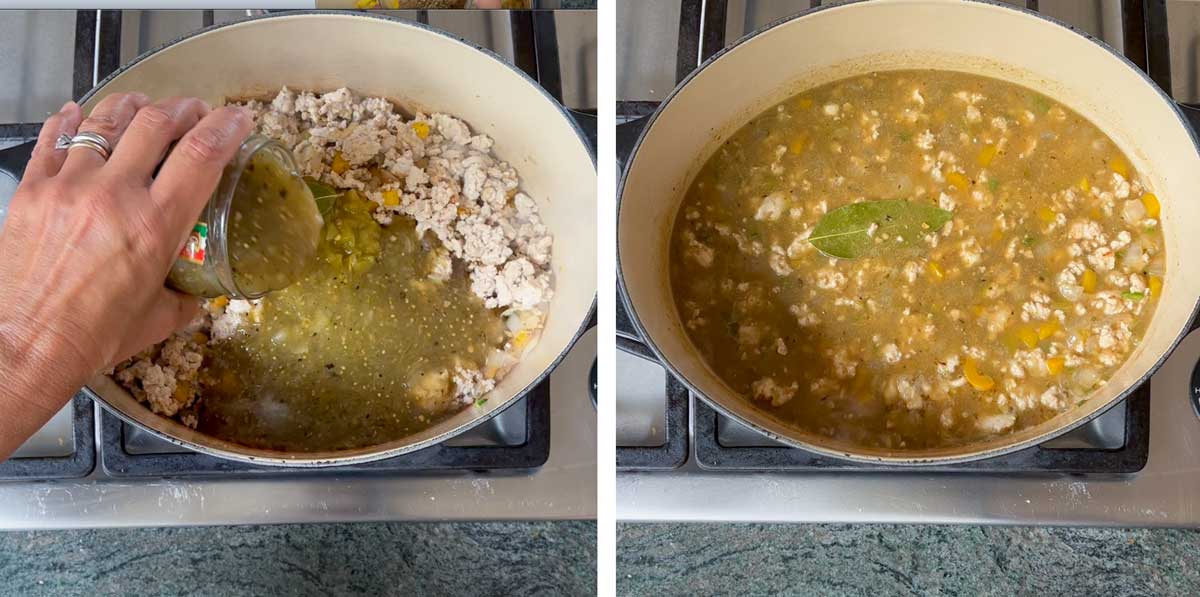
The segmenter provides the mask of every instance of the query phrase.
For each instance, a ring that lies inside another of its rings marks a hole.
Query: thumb
[[[137,333],[131,334],[125,343],[122,358],[127,358],[147,347],[161,342],[175,332],[184,328],[201,314],[201,304],[198,298],[168,289],[163,288],[143,319],[144,324]]]
[[[148,317],[149,328],[155,330],[161,330],[162,335],[153,341],[160,341],[175,332],[184,328],[198,317],[201,311],[201,302],[199,298],[169,289],[163,288]]]

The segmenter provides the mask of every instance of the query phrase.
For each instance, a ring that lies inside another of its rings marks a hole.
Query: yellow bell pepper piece
[[[947,182],[961,190],[967,190],[969,187],[969,181],[962,173],[956,172],[950,172],[944,175]]]
[[[531,338],[530,332],[526,330],[521,330],[523,331],[518,332],[512,341],[514,348],[519,349],[523,348],[527,344]]]
[[[1060,328],[1058,322],[1054,321],[1048,321],[1039,326],[1037,330],[1037,336],[1039,340],[1044,340],[1049,338],[1055,334]]]
[[[803,98],[798,101],[798,106],[803,109],[807,109],[813,107],[813,100],[810,98]]]
[[[1051,375],[1058,375],[1063,371],[1065,363],[1065,359],[1061,357],[1046,358],[1046,365],[1048,370]]]
[[[1155,194],[1147,192],[1140,198],[1145,208],[1147,217],[1157,219],[1161,212],[1161,206],[1159,201]]]
[[[1087,193],[1091,191],[1091,186],[1089,180],[1085,177],[1080,180],[1078,187],[1084,192]]]
[[[1081,285],[1086,293],[1094,293],[1096,290],[1098,282],[1098,275],[1092,270],[1087,268],[1081,277]]]
[[[1035,348],[1039,342],[1038,332],[1031,327],[1022,327],[1017,330],[1016,334],[1019,340],[1028,348]]]
[[[1163,279],[1159,276],[1150,276],[1148,284],[1151,296],[1159,296],[1163,286]]]
[[[395,207],[400,205],[400,199],[398,191],[394,189],[390,189],[382,192],[383,200],[383,205],[387,207]]]
[[[944,278],[945,274],[943,270],[940,265],[936,262],[930,262],[928,265],[928,269],[931,274],[936,278],[940,280]]]
[[[428,137],[430,130],[428,123],[418,121],[411,124],[411,127],[416,134],[420,139],[424,139]]]
[[[802,153],[806,145],[805,138],[797,138],[789,143],[788,148],[791,154],[796,155]]]
[[[972,359],[964,359],[963,366],[963,372],[969,384],[977,390],[982,391],[986,391],[992,389],[995,384],[994,380],[990,377],[979,373],[976,362]]]
[[[342,155],[340,151],[335,153],[332,163],[332,170],[336,173],[340,175],[346,172],[349,168],[350,164]]]
[[[1122,156],[1114,156],[1109,162],[1109,166],[1112,171],[1122,176],[1127,178],[1129,173],[1129,165]]]
[[[1056,217],[1056,213],[1048,207],[1040,207],[1037,212],[1038,217],[1044,222],[1049,223],[1054,221]]]
[[[355,7],[359,9],[369,9],[378,8],[377,0],[356,0]]]
[[[980,166],[987,167],[992,163],[998,152],[996,146],[992,144],[988,144],[982,148],[978,156],[978,162]]]

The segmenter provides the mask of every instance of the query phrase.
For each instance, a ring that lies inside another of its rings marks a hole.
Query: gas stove
[[[444,443],[384,461],[332,469],[287,469],[234,462],[188,451],[121,421],[82,392],[7,461],[0,464],[0,529],[398,520],[584,519],[595,518],[596,418],[591,373],[596,357],[595,329],[582,336],[551,377],[496,417]],[[0,21],[0,53],[11,57],[0,63],[0,79],[10,82],[0,94],[0,149],[35,139],[41,119],[68,99],[77,98],[118,67],[146,51],[205,27],[253,16],[254,11],[10,11]],[[566,106],[581,111],[583,121],[595,103],[595,16],[591,11],[452,12],[392,11],[393,15],[433,25],[489,48],[526,71]],[[0,174],[0,221],[16,183]]]
[[[872,522],[1200,526],[1200,475],[1191,474],[1190,444],[1200,433],[1200,421],[1193,410],[1194,394],[1200,394],[1200,373],[1192,375],[1200,356],[1200,334],[1192,333],[1150,382],[1095,420],[1059,438],[1020,452],[979,462],[919,469],[848,463],[786,446],[717,412],[671,376],[639,341],[636,331],[618,300],[617,411],[617,514],[618,520]],[[618,162],[630,152],[645,118],[681,79],[722,48],[773,21],[815,6],[821,2],[768,2],[752,0],[684,0],[678,3],[618,3]],[[1185,50],[1195,43],[1200,6],[1196,3],[1131,0],[1115,3],[1033,0],[1012,3],[1042,12],[1101,38],[1123,52],[1180,102],[1197,101],[1195,57]],[[658,61],[632,60],[647,55],[661,57]]]

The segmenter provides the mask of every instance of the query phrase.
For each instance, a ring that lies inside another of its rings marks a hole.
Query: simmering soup
[[[1064,106],[1025,87],[989,78],[947,71],[893,71],[845,79],[804,92],[761,113],[730,137],[703,166],[688,190],[672,230],[670,274],[674,300],[689,337],[711,367],[731,387],[790,425],[858,445],[892,449],[917,449],[958,445],[1035,425],[1071,408],[1105,383],[1135,349],[1151,317],[1163,284],[1164,244],[1159,222],[1159,201],[1118,147],[1096,126]]]

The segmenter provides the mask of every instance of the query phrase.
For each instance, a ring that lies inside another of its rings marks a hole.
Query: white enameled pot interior
[[[294,465],[360,461],[398,454],[434,443],[462,431],[508,405],[552,367],[573,342],[589,314],[596,291],[596,232],[593,218],[596,208],[595,168],[592,157],[569,117],[542,89],[511,66],[466,43],[412,23],[351,14],[294,14],[248,21],[208,31],[151,54],[114,77],[84,104],[85,112],[107,93],[138,90],[156,98],[193,94],[216,104],[227,98],[272,95],[282,87],[325,91],[345,86],[361,94],[381,96],[394,100],[406,111],[444,112],[463,119],[475,130],[495,139],[494,152],[519,172],[523,189],[537,201],[544,221],[554,237],[552,264],[556,288],[541,339],[490,395],[485,407],[469,408],[432,428],[389,444],[336,453],[292,454],[251,449],[215,439],[153,414],[108,378],[97,378],[88,386],[120,414],[175,440],[221,452],[227,456]]]
[[[1200,294],[1200,276],[1187,271],[1190,256],[1200,254],[1200,235],[1187,233],[1200,216],[1200,160],[1190,132],[1172,105],[1142,73],[1101,45],[1041,17],[1004,6],[955,0],[881,0],[828,8],[782,23],[737,45],[686,81],[660,110],[635,151],[623,187],[618,218],[618,249],[621,272],[635,318],[657,351],[686,382],[722,410],[763,431],[799,446],[842,457],[918,464],[982,458],[1037,443],[1099,413],[1140,382],[1162,360],[1187,326]],[[1142,343],[1108,383],[1074,409],[1040,425],[970,446],[921,451],[893,452],[838,443],[780,422],[725,385],[703,361],[687,338],[673,304],[667,276],[670,230],[683,194],[696,172],[726,138],[763,109],[806,88],[871,71],[918,68],[958,70],[1007,80],[1040,91],[1091,119],[1127,153],[1162,201],[1162,218],[1168,257],[1164,293]]]

